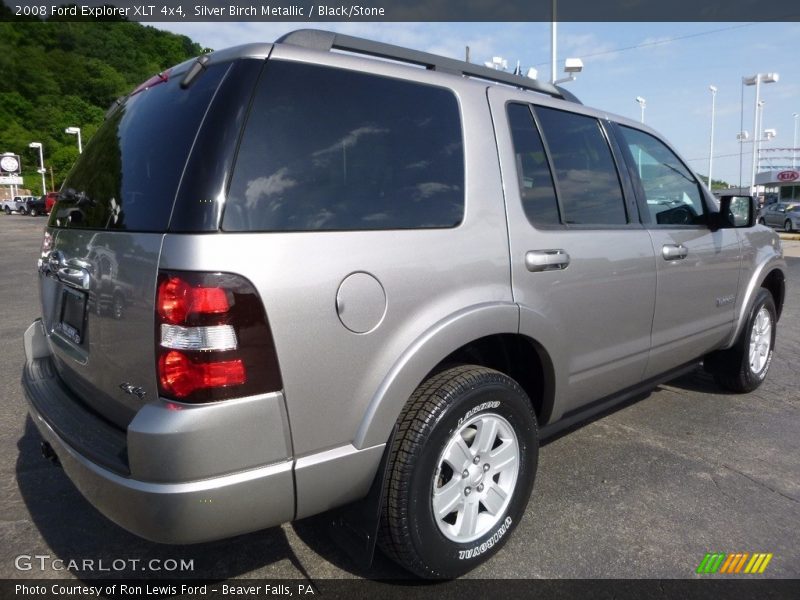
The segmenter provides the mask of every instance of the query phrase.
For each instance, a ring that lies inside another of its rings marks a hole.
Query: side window
[[[641,181],[652,223],[659,225],[697,225],[705,223],[705,212],[699,185],[692,174],[666,145],[651,135],[622,125],[620,129],[628,146]]]
[[[455,227],[461,222],[464,211],[464,160],[460,115],[456,96],[447,89],[342,69],[270,60],[261,76],[237,157],[223,217],[223,230],[236,231],[366,230]]]
[[[528,105],[513,103],[508,105],[507,110],[515,157],[521,201],[526,217],[532,225],[556,225],[560,222],[557,202],[552,177],[541,138]]]
[[[536,107],[536,112],[551,154],[563,213],[563,222],[567,224],[596,225],[622,225],[627,223],[625,205],[620,181],[608,142],[598,120],[591,117],[543,107]]]

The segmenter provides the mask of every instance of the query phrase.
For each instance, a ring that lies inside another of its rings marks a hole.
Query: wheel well
[[[775,269],[769,273],[760,286],[766,289],[772,294],[776,309],[776,317],[780,318],[784,302],[785,292],[785,277],[782,271]]]
[[[432,373],[454,363],[479,365],[499,371],[514,379],[523,389],[531,400],[540,426],[547,423],[552,413],[554,394],[554,369],[549,356],[542,346],[532,339],[518,334],[496,334],[475,340],[454,351],[444,359],[433,369]]]

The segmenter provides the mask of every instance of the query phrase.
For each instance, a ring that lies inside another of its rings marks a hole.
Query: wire
[[[738,152],[735,153],[727,154],[714,155],[713,158],[720,158],[737,157],[741,154]],[[688,162],[695,162],[703,160],[708,160],[708,156],[705,157],[684,159]],[[749,152],[745,154],[753,154]]]
[[[582,55],[581,58],[587,58],[643,48],[666,44],[676,41],[714,34],[742,28],[765,24],[762,22],[751,22],[712,30],[657,40],[619,48]],[[540,62],[534,66],[547,66],[550,62]],[[565,62],[560,60],[559,63]]]

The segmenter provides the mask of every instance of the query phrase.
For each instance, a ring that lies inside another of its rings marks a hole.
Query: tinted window
[[[564,222],[568,224],[609,225],[619,225],[627,222],[621,186],[609,146],[599,122],[595,118],[537,106],[536,112],[549,148],[558,186]]]
[[[242,140],[223,217],[223,229],[231,231],[274,231],[353,230],[453,227],[461,221],[464,208],[464,173],[461,129],[457,101],[452,92],[440,88],[338,69],[270,60],[261,79]]]
[[[537,129],[528,105],[518,104],[509,104],[507,109],[513,144],[521,199],[525,213],[529,221],[535,225],[554,225],[559,223],[558,207],[552,177],[540,135]]]
[[[782,186],[780,189],[780,199],[800,199],[800,186]]]
[[[166,231],[177,190],[189,152],[210,101],[228,67],[224,64],[213,65],[186,90],[179,88],[181,76],[171,77],[132,94],[119,109],[110,115],[95,134],[66,179],[58,202],[51,214],[49,225],[59,227],[148,231]]]
[[[698,183],[690,172],[667,146],[651,135],[638,130],[626,127],[620,128],[628,146],[641,181],[652,223],[666,225],[690,225],[704,222],[704,208]]]

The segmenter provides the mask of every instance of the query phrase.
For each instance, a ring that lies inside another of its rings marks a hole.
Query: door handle
[[[685,259],[688,255],[688,248],[680,244],[675,245],[673,244],[667,244],[662,247],[662,255],[663,259],[669,261]]]
[[[65,266],[58,269],[57,274],[58,279],[64,283],[73,287],[84,290],[89,290],[90,288],[91,277],[89,271],[83,267],[75,266]]]
[[[547,250],[534,250],[528,251],[525,255],[525,265],[528,270],[532,272],[536,272],[565,269],[570,264],[570,257],[567,252],[561,249],[549,249]]]

